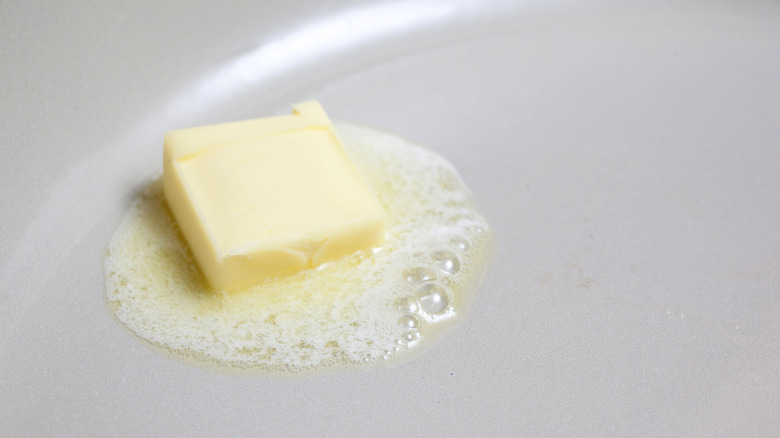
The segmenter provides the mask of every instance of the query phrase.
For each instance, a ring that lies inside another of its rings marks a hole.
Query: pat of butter
[[[214,288],[227,289],[250,284],[272,276],[284,275],[378,245],[384,240],[386,221],[384,210],[344,149],[334,127],[317,101],[294,105],[292,115],[244,121],[172,131],[166,135],[164,149],[164,189],[165,197],[202,271]]]

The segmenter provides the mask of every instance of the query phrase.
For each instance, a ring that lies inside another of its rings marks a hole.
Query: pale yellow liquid
[[[336,125],[348,151],[389,215],[388,239],[382,248],[365,251],[328,264],[231,293],[207,288],[166,206],[159,181],[151,182],[111,239],[106,260],[107,294],[110,307],[121,324],[159,350],[187,360],[225,370],[240,370],[263,374],[295,374],[396,363],[414,356],[445,332],[464,312],[487,255],[488,225],[472,205],[469,193],[453,167],[439,156],[393,135],[349,124]],[[444,302],[435,302],[428,293],[431,289],[444,292]]]

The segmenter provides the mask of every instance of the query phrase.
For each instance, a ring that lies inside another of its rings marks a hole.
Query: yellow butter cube
[[[311,101],[293,106],[293,114],[289,115],[173,131],[166,134],[164,149],[164,189],[165,197],[201,269],[214,288],[227,289],[248,285],[268,277],[283,275],[381,244],[384,239],[386,224],[385,212],[344,149],[332,124],[319,103]]]

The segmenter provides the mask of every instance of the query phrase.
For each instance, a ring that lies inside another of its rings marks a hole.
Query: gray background
[[[0,7],[0,382],[0,436],[321,435],[623,435],[778,436],[780,426],[780,3],[768,1],[528,2],[427,1],[409,2],[178,2],[4,2]],[[319,98],[334,119],[356,121],[393,131],[438,151],[456,165],[494,229],[494,255],[471,311],[460,326],[425,355],[397,367],[283,380],[223,376],[166,359],[146,348],[111,318],[104,304],[102,259],[107,241],[138,190],[160,169],[162,135],[173,128],[288,112],[288,103]]]

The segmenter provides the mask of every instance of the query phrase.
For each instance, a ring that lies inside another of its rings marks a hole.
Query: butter
[[[344,149],[331,121],[317,101],[294,105],[291,115],[200,127],[169,132],[165,137],[163,187],[166,200],[206,279],[216,289],[230,289],[258,282],[265,278],[284,275],[381,244],[385,237],[386,213]]]

